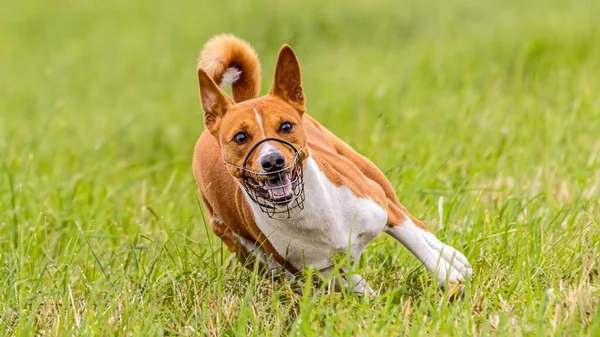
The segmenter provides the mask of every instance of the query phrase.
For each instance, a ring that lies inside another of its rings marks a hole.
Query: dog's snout
[[[285,159],[283,155],[279,152],[271,152],[261,157],[260,163],[262,168],[265,172],[272,172],[280,170],[284,168],[285,163]]]

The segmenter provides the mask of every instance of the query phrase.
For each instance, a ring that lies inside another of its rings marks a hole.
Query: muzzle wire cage
[[[241,175],[241,183],[244,189],[252,201],[259,206],[260,210],[271,218],[276,219],[288,219],[297,214],[304,209],[305,194],[304,189],[302,160],[303,160],[301,152],[290,143],[284,140],[276,138],[264,138],[258,142],[251,148],[246,157],[242,167],[224,161],[225,164],[240,171]],[[246,168],[247,163],[253,152],[263,143],[269,141],[275,141],[283,144],[291,148],[295,154],[293,160],[285,167],[279,170],[271,172],[260,172],[252,170]],[[273,186],[273,182],[280,183]]]

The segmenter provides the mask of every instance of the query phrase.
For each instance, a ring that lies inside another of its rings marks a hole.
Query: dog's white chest
[[[307,158],[304,177],[305,185],[305,208],[300,214],[290,219],[283,220],[271,219],[250,201],[257,225],[266,236],[277,251],[285,260],[297,268],[312,266],[318,269],[328,268],[332,265],[331,258],[340,253],[349,253],[353,259],[357,259],[370,241],[384,230],[387,220],[387,212],[380,206],[372,200],[355,196],[348,187],[338,187],[331,183],[321,171],[313,158]]]

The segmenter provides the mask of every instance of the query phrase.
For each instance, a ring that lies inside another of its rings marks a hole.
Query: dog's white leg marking
[[[344,289],[351,290],[356,294],[360,296],[367,295],[365,296],[373,297],[377,295],[377,292],[372,289],[361,275],[355,274],[349,275],[343,268],[340,272],[340,277],[335,276],[330,278],[328,282],[328,288],[338,292]],[[329,277],[334,270],[333,266],[319,271],[321,277],[324,278]],[[320,281],[318,277],[316,281]]]
[[[465,256],[461,253],[452,247],[443,243],[432,234],[418,227],[409,219],[405,223],[399,226],[388,227],[385,232],[390,235],[400,242],[428,268],[438,279],[440,286],[444,286],[446,281],[453,283],[462,282],[472,274],[472,268]]]

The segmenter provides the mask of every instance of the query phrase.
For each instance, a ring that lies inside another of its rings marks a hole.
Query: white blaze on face
[[[279,174],[279,180],[273,180],[269,179],[265,180],[265,186],[270,197],[273,199],[281,198],[287,195],[292,193],[292,185],[288,174],[283,172]],[[278,149],[267,141],[261,145],[258,157],[258,161],[259,165],[266,156],[270,154],[275,152],[279,152]],[[254,107],[253,109],[257,123],[261,130],[263,139],[266,138],[265,130],[262,119],[257,109]]]
[[[263,127],[262,119],[256,108],[253,108],[257,122],[260,128],[262,133],[262,137],[264,138],[266,137],[265,134],[264,125]]]
[[[277,149],[272,145],[268,142],[266,142],[262,144],[262,147],[259,153],[259,159],[261,160],[267,155],[273,152],[277,152]]]
[[[261,149],[259,153],[259,160],[258,162],[260,163],[264,157],[270,153],[274,152],[278,151],[277,150],[273,145],[268,142],[266,142],[261,145]],[[265,132],[263,124],[262,119],[256,108],[253,108],[257,122],[261,130],[263,139],[264,138],[266,138]]]

